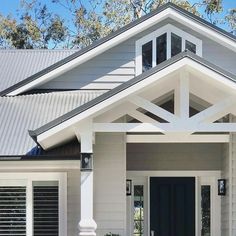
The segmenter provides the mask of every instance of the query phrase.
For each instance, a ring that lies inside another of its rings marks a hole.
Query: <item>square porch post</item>
[[[81,192],[81,205],[80,203],[81,211],[81,217],[80,221],[78,225],[79,231],[79,236],[95,236],[96,234],[95,230],[96,232],[97,225],[93,218],[93,136],[92,131],[91,133],[89,129],[82,130],[84,131],[79,132],[81,147],[81,180],[80,184]]]

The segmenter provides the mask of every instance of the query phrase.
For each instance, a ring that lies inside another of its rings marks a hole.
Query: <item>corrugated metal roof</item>
[[[30,76],[65,58],[78,51],[79,50],[0,50],[0,92],[24,80]]]
[[[0,155],[23,155],[30,151],[35,146],[34,142],[28,133],[28,129],[35,129],[72,110],[103,94],[106,91],[78,91],[74,92],[57,92],[46,94],[39,94],[11,97],[1,97],[0,100]]]

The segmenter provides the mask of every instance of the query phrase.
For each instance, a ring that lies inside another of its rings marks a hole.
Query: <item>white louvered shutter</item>
[[[34,236],[58,236],[59,234],[59,211],[58,200],[59,202],[58,195],[58,186],[43,186],[39,185],[41,186],[33,186],[33,196],[34,202],[33,200],[34,226]]]
[[[0,235],[3,236],[26,236],[26,187],[22,186],[0,186]]]

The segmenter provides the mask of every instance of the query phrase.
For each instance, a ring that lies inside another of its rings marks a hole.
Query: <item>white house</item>
[[[170,3],[81,50],[0,50],[0,219],[0,236],[47,236],[103,236],[110,232],[123,236],[236,236],[236,54],[236,37],[192,14]]]

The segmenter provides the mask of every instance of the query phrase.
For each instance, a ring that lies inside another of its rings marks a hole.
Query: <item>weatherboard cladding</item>
[[[7,155],[24,155],[30,151],[35,145],[34,141],[30,137],[28,133],[28,129],[35,129],[74,109],[104,93],[104,91],[80,91],[76,92],[55,92],[47,94],[42,94],[28,95],[13,97],[1,97],[0,100],[0,148],[0,156]]]
[[[48,123],[34,130],[30,130],[30,136],[35,140],[37,140],[37,136],[66,121],[83,112],[104,101],[119,93],[128,88],[153,75],[179,61],[184,58],[188,58],[224,76],[228,79],[236,82],[236,75],[230,73],[230,72],[226,71],[219,67],[211,63],[191,52],[187,50],[181,53],[180,53],[173,57],[161,63],[155,67],[128,81],[109,91],[94,99],[89,102],[78,107]]]
[[[0,91],[4,90],[14,85],[30,76],[65,58],[79,50],[0,50]]]
[[[17,81],[16,83],[11,85],[7,87],[5,87],[5,90],[0,89],[0,96],[3,96],[33,81],[63,65],[71,61],[93,49],[112,39],[130,29],[152,17],[168,8],[170,8],[176,11],[180,14],[188,18],[197,22],[202,25],[209,28],[234,41],[236,41],[236,36],[235,36],[228,32],[216,26],[197,16],[183,9],[172,3],[167,3],[156,10],[134,21],[118,30],[107,36],[101,39],[96,41],[89,46],[72,54],[65,58],[53,64],[49,65],[40,71],[22,80]]]

